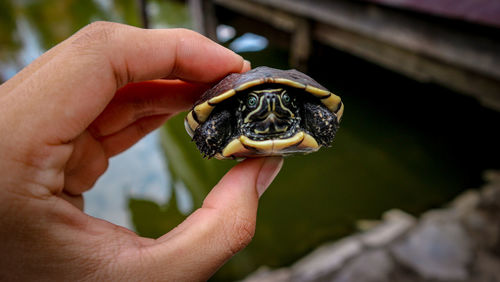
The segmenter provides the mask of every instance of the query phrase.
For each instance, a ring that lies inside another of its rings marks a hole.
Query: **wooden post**
[[[139,4],[141,16],[142,26],[144,28],[149,28],[149,18],[147,10],[147,0],[138,0]]]
[[[298,69],[302,71],[307,71],[307,65],[311,50],[311,27],[309,21],[306,19],[297,17],[295,20],[295,29],[292,34],[290,50],[290,60],[289,62],[291,66]]]
[[[216,32],[217,22],[215,14],[215,8],[213,2],[209,0],[189,0],[189,6],[190,12],[194,26],[195,30],[200,33],[217,42],[217,37]]]

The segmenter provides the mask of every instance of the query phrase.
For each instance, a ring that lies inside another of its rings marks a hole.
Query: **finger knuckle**
[[[196,47],[197,46],[202,42],[209,39],[204,36],[194,31],[188,29],[182,28],[178,28],[173,30],[173,35],[178,38],[177,39],[177,53],[181,55],[184,54],[189,54],[191,51],[193,47],[193,43],[197,43]]]
[[[229,226],[228,230],[226,235],[228,248],[232,256],[244,248],[251,242],[255,232],[255,220],[244,216],[238,215],[232,218],[232,222]]]
[[[94,161],[93,160],[94,165],[93,169],[92,174],[95,177],[89,177],[90,185],[89,189],[90,188],[94,186],[100,176],[104,174],[108,168],[109,164],[109,161],[104,152],[105,151],[101,151]]]
[[[87,48],[91,48],[99,45],[108,43],[112,38],[114,34],[117,30],[119,25],[115,23],[103,21],[96,21],[86,26],[82,29],[76,34],[76,38],[73,42],[73,44],[79,47]]]
[[[180,34],[184,37],[196,36],[197,37],[202,36],[199,33],[189,29],[185,28],[176,28],[172,30]]]
[[[154,99],[147,99],[140,97],[139,98],[132,100],[130,103],[133,109],[132,121],[136,121],[141,119],[142,118],[151,116],[155,115],[157,106],[157,101]]]
[[[145,122],[139,122],[141,121],[137,122],[136,122],[135,126],[136,134],[137,137],[142,137],[146,135],[152,130]]]

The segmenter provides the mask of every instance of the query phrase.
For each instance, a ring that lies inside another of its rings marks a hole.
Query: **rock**
[[[482,251],[477,256],[474,263],[473,272],[477,275],[474,280],[478,282],[500,282],[500,258],[489,253]]]
[[[356,282],[360,281],[367,282],[383,282],[390,281],[390,275],[393,270],[395,265],[393,261],[386,251],[382,249],[377,250],[371,250],[357,257],[346,265],[331,281],[338,282]]]
[[[361,253],[362,249],[362,243],[355,237],[349,237],[349,238],[341,240],[337,242],[320,247],[296,263],[292,267],[292,281],[317,281],[322,278],[330,275],[341,268],[347,260]]]
[[[263,267],[243,281],[265,281],[312,281],[316,282],[325,281],[345,282],[356,281],[368,282],[391,281],[420,282],[440,281],[445,282],[471,281],[478,282],[500,282],[500,218],[500,171],[489,171],[485,177],[489,182],[479,190],[471,190],[462,194],[444,209],[430,211],[421,216],[418,221],[412,216],[398,210],[393,210],[384,214],[381,222],[371,221],[360,221],[359,225],[364,232],[350,236],[340,241],[323,245],[290,267],[273,270]]]
[[[499,241],[500,235],[500,225],[498,220],[493,220],[487,216],[484,212],[479,211],[475,210],[477,211],[472,211],[463,216],[462,223],[470,237],[475,243],[476,247],[490,249],[497,247],[500,243]]]
[[[480,193],[476,190],[469,190],[463,193],[453,200],[450,206],[461,214],[465,214],[475,209],[478,205],[480,201]]]
[[[500,171],[495,171],[492,170],[485,172],[484,177],[488,183],[482,188],[481,195],[481,199],[480,208],[491,213],[498,214],[500,211]]]
[[[385,219],[382,223],[361,235],[360,238],[363,243],[364,244],[369,247],[377,247],[388,244],[400,236],[407,232],[410,228],[414,226],[415,222],[415,218],[412,216],[399,210],[392,210],[385,213],[383,217]]]
[[[263,266],[257,270],[249,276],[242,280],[244,282],[283,282],[290,281],[291,273],[290,269],[286,268],[282,268],[275,270],[271,270],[269,267]]]
[[[487,170],[483,173],[483,177],[486,182],[495,183],[500,184],[500,170]]]
[[[466,232],[456,219],[453,213],[445,212],[433,212],[425,215],[424,219],[410,235],[403,240],[394,244],[391,250],[398,261],[416,272],[423,278],[428,279],[460,281],[464,281],[468,279],[469,275],[467,271],[467,266],[470,262],[473,254],[471,241],[468,237]]]
[[[356,227],[358,231],[365,232],[374,228],[382,223],[382,222],[383,221],[379,220],[362,219],[357,221],[356,222]]]
[[[490,213],[493,214],[497,214],[500,210],[500,183],[489,183],[482,191],[481,196],[481,200],[479,205],[480,209]]]
[[[421,216],[420,221],[422,223],[435,223],[439,224],[440,222],[444,223],[452,221],[457,223],[460,219],[460,214],[454,210],[452,209],[439,209],[437,210],[431,210],[426,212]]]

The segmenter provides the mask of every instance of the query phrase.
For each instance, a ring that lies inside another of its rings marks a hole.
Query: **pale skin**
[[[202,207],[193,212],[182,224],[158,239],[143,238],[131,231],[83,213],[83,193],[91,188],[100,175],[106,170],[109,158],[125,150],[177,113],[188,109],[208,85],[230,73],[247,71],[250,67],[240,56],[194,32],[181,29],[159,30],[145,30],[112,23],[98,22],[88,26],[47,52],[0,87],[0,207],[0,280],[62,280],[66,281],[81,280],[199,281],[207,279],[234,254],[246,246],[254,235],[258,199],[278,172],[282,164],[282,158],[262,158],[243,161],[228,172],[207,196]]]

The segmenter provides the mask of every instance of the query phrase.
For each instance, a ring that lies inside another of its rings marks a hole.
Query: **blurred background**
[[[379,219],[384,211],[396,208],[416,216],[430,209],[441,207],[463,191],[483,185],[482,173],[487,169],[500,169],[500,111],[500,5],[495,0],[427,1],[397,0],[332,1],[280,0],[115,0],[22,0],[1,0],[0,5],[0,82],[5,81],[47,50],[91,22],[103,20],[150,28],[184,27],[194,29],[230,48],[252,62],[253,67],[264,65],[282,69],[297,68],[307,73],[343,99],[346,108],[340,130],[332,146],[312,155],[287,157],[280,174],[261,200],[256,235],[249,247],[237,255],[213,277],[214,282],[241,279],[262,265],[276,268],[289,265],[325,242],[333,241],[359,231],[359,222]],[[157,238],[175,226],[200,205],[205,195],[234,162],[203,159],[185,132],[182,113],[126,152],[112,159],[108,170],[86,196],[86,212],[134,230],[143,236]]]

